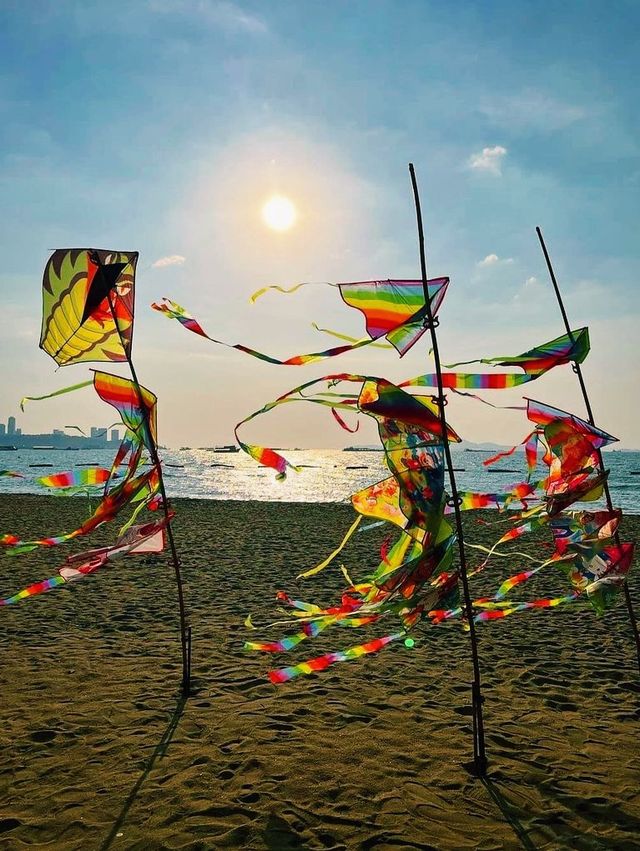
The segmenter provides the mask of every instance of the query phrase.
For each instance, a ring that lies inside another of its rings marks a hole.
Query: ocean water
[[[276,482],[274,472],[259,465],[243,453],[219,453],[204,449],[162,450],[167,491],[170,496],[206,499],[284,501],[295,502],[346,502],[352,493],[389,475],[381,451],[282,450],[288,460],[303,467],[300,473],[290,472],[284,482]],[[52,492],[37,483],[39,477],[88,465],[110,467],[113,450],[24,450],[0,452],[0,469],[8,469],[24,474],[24,479],[0,477],[0,493],[39,493]],[[524,478],[520,471],[525,471],[524,456],[520,451],[487,469],[482,463],[491,453],[454,448],[452,452],[459,489],[487,492],[505,491],[514,483]],[[611,451],[603,454],[610,473],[610,485],[614,503],[628,513],[640,515],[640,452]]]

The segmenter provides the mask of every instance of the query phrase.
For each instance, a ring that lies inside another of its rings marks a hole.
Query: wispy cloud
[[[180,255],[170,255],[158,259],[152,264],[152,268],[162,268],[170,266],[183,265],[185,262],[186,258]]]
[[[507,148],[496,144],[496,146],[483,148],[482,152],[472,154],[468,162],[469,167],[474,170],[483,171],[500,177],[502,173],[502,162],[507,153]]]
[[[484,268],[498,265],[499,264],[503,264],[505,265],[514,263],[514,258],[500,258],[496,253],[492,253],[485,256],[483,260],[478,261],[476,265],[481,268]]]
[[[587,117],[587,110],[582,107],[561,101],[537,89],[528,88],[515,95],[503,96],[492,96],[480,101],[479,112],[496,125],[507,126],[512,130],[531,130],[553,132],[564,128]]]
[[[147,7],[152,13],[187,16],[198,19],[200,23],[230,32],[242,33],[254,35],[262,35],[268,33],[268,27],[264,19],[245,10],[235,3],[224,0],[148,0]]]

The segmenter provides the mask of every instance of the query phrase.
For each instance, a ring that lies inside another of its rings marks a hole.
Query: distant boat
[[[344,447],[342,451],[347,452],[362,452],[379,451],[383,451],[376,447],[369,447],[347,446],[349,447]]]
[[[212,451],[216,453],[236,453],[240,451],[239,447],[235,445],[224,445],[220,446],[213,447]]]
[[[0,451],[17,451],[17,447],[12,445],[0,445]]]
[[[35,446],[29,448],[36,450],[45,450],[50,451],[56,448],[52,445],[33,445]]]
[[[363,466],[359,466],[355,465],[357,466],[347,466],[346,469],[349,470],[356,470],[367,469],[369,468],[365,465]]]
[[[52,467],[55,466],[51,463],[41,463],[39,464],[29,464],[28,466],[31,468]]]

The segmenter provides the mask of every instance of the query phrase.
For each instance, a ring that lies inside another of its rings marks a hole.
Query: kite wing
[[[338,288],[345,303],[360,310],[365,317],[367,333],[373,341],[385,336],[402,357],[423,334],[428,326],[426,319],[427,314],[422,280],[387,280],[339,284]],[[449,278],[445,277],[427,281],[432,315],[435,317],[446,293],[449,283]]]
[[[61,366],[85,361],[125,361],[130,352],[133,331],[135,270],[138,258],[138,252],[116,252],[88,249],[59,249],[53,253],[46,265],[43,278],[43,316],[40,347]]]
[[[146,388],[139,386],[140,394],[133,381],[129,379],[101,371],[94,370],[94,387],[101,399],[116,408],[127,428],[137,437],[138,441],[146,444],[150,449],[150,443],[144,422],[148,422],[151,433],[151,439],[155,444],[157,440],[156,409],[157,396]],[[145,411],[141,406],[142,401]]]
[[[447,365],[448,369],[472,363],[480,363],[503,367],[518,367],[523,370],[523,374],[494,372],[481,373],[449,372],[442,373],[441,379],[443,387],[455,390],[479,389],[483,390],[498,389],[508,389],[520,386],[541,376],[552,368],[572,362],[581,364],[589,352],[589,337],[587,328],[582,328],[548,342],[542,344],[522,354],[480,359]],[[399,387],[420,386],[438,386],[438,377],[436,373],[428,373],[400,383]]]

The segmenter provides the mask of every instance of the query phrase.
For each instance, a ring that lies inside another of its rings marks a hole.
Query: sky
[[[414,162],[421,188],[430,277],[452,278],[438,331],[443,362],[519,353],[564,332],[535,232],[541,225],[573,325],[590,327],[592,350],[583,368],[598,424],[620,438],[622,448],[640,448],[638,382],[640,140],[638,110],[640,7],[636,2],[432,2],[409,0],[227,2],[223,0],[0,0],[0,421],[13,413],[25,432],[110,423],[114,416],[87,390],[18,410],[22,395],[40,395],[84,380],[89,368],[79,365],[59,369],[39,347],[42,270],[53,248],[87,246],[140,252],[134,354],[140,380],[159,395],[159,442],[172,446],[232,443],[234,423],[293,386],[333,371],[365,372],[396,380],[432,370],[426,338],[401,360],[392,352],[368,349],[308,367],[276,367],[202,340],[149,308],[150,302],[168,295],[191,311],[212,336],[283,357],[332,345],[311,323],[361,337],[362,317],[342,305],[332,287],[311,287],[287,296],[269,293],[252,306],[248,296],[261,285],[419,277],[419,260],[408,164]],[[273,412],[246,427],[245,439],[266,445],[331,447],[375,441],[374,428],[365,421],[355,438],[340,430],[326,410],[300,404]],[[523,412],[494,410],[471,400],[454,398],[446,411],[454,427],[466,440],[515,443],[528,432]],[[530,385],[530,395],[581,415],[585,412],[573,373],[565,366]],[[260,208],[273,193],[289,197],[299,213],[294,227],[280,234],[264,226]],[[503,404],[518,404],[522,390],[486,397]]]

